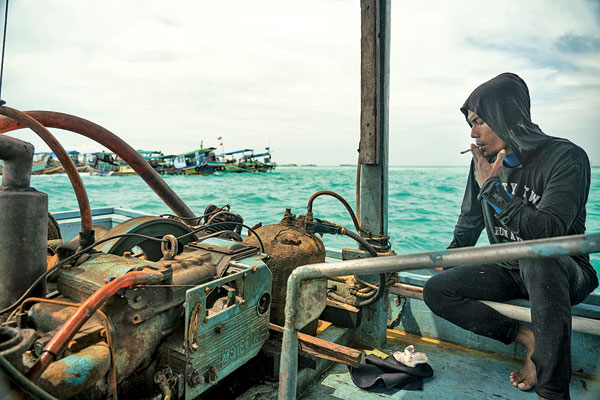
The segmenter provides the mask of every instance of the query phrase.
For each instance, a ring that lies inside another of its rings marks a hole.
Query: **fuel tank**
[[[285,320],[284,312],[286,293],[287,279],[295,268],[304,265],[325,262],[325,246],[317,236],[306,232],[304,221],[304,216],[296,217],[288,207],[285,211],[281,223],[262,226],[254,230],[262,241],[266,252],[269,256],[265,262],[271,271],[273,279],[271,316],[271,322],[283,327]],[[246,243],[258,246],[258,241],[255,235],[249,235],[243,240]]]

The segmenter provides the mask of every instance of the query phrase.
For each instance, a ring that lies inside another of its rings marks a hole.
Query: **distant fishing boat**
[[[216,148],[211,147],[207,148],[203,148],[189,152],[175,155],[155,155],[146,159],[156,171],[161,174],[186,175],[209,175],[224,167],[223,163],[218,161],[214,151]]]
[[[91,158],[83,168],[92,175],[97,176],[122,176],[135,175],[136,173],[132,168],[113,153],[101,152],[93,153]]]
[[[244,173],[245,172],[266,172],[275,169],[276,163],[271,161],[270,147],[265,147],[266,152],[254,155],[254,149],[242,149],[217,155],[224,165],[221,171],[226,172]],[[262,162],[258,159],[262,157]],[[236,158],[237,154],[241,157]]]

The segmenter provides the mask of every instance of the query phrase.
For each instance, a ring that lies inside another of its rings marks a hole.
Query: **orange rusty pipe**
[[[151,273],[143,271],[132,271],[111,281],[99,289],[84,301],[81,305],[58,330],[57,332],[47,344],[36,362],[26,375],[31,381],[35,382],[42,374],[49,364],[56,360],[57,356],[64,350],[66,346],[78,331],[103,304],[119,290],[133,285],[149,283],[162,278],[162,273]]]
[[[174,213],[181,217],[194,219],[195,215],[172,189],[166,183],[160,176],[133,148],[120,138],[106,129],[90,121],[68,114],[46,111],[27,111],[26,113],[47,127],[68,130],[87,137],[110,149],[127,163],[143,179]],[[0,117],[0,133],[23,128],[24,126],[12,120]]]
[[[70,180],[76,195],[80,210],[82,231],[85,233],[92,231],[92,219],[90,206],[86,191],[80,176],[73,162],[61,144],[40,122],[23,112],[6,106],[0,106],[0,114],[6,117],[0,117],[0,120],[10,122],[8,125],[18,126],[21,128],[28,127],[36,133],[50,148],[56,155],[66,172]],[[0,134],[12,129],[0,130]]]

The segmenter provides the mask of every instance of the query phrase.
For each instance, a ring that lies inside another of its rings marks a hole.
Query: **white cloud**
[[[275,162],[333,164],[355,162],[359,131],[360,93],[360,3],[356,1],[170,1],[70,1],[36,2],[36,6],[17,0],[10,3],[3,96],[11,107],[22,109],[47,109],[75,114],[105,126],[137,148],[161,149],[166,152],[182,152],[203,145],[215,145],[217,136],[223,136],[227,149],[272,146]],[[457,152],[470,142],[468,129],[458,110],[472,89],[500,72],[511,71],[520,74],[531,87],[533,119],[552,135],[566,136],[585,147],[594,164],[600,164],[600,141],[596,133],[599,123],[600,51],[569,54],[569,47],[587,42],[563,41],[563,49],[556,46],[561,37],[600,39],[596,5],[587,1],[550,2],[538,1],[512,1],[392,2],[390,101],[390,159],[392,165],[461,165],[467,160]],[[65,147],[86,151],[98,149],[91,141],[68,134],[60,134]],[[32,135],[18,133],[42,150],[45,146]],[[575,126],[571,118],[575,110],[579,116]]]

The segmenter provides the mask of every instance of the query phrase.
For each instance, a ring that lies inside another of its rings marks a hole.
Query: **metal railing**
[[[285,319],[280,365],[278,398],[282,400],[295,399],[298,367],[298,331],[322,312],[325,307],[326,297],[324,291],[318,290],[327,278],[333,278],[346,275],[359,275],[374,274],[440,267],[449,267],[467,264],[488,263],[502,261],[510,261],[531,258],[558,257],[568,255],[579,255],[600,252],[600,233],[588,234],[492,245],[492,246],[452,249],[443,251],[375,258],[352,260],[333,263],[322,263],[303,266],[295,269],[288,279],[285,312]]]

